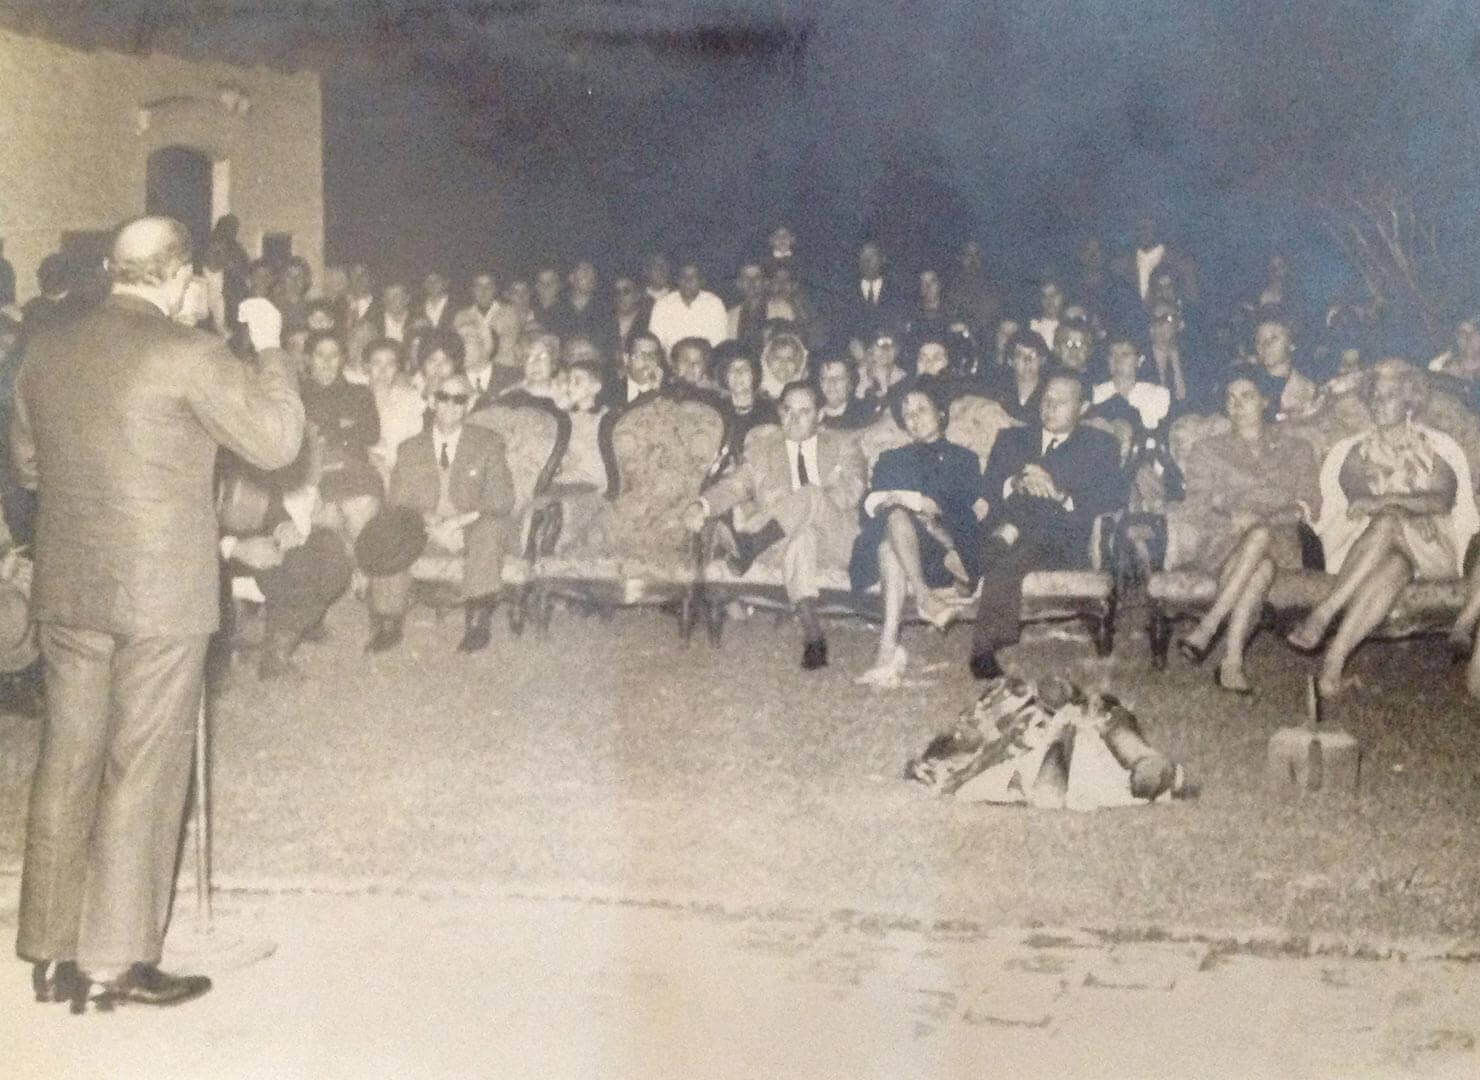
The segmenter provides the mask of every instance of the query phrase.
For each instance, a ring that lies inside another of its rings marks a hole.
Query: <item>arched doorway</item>
[[[178,145],[163,147],[151,153],[147,159],[145,213],[170,216],[186,225],[190,232],[197,259],[203,257],[212,222],[213,164],[209,156],[192,148]]]

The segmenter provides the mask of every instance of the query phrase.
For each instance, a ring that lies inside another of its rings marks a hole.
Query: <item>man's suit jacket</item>
[[[840,295],[840,317],[838,321],[845,340],[847,336],[867,337],[882,327],[899,334],[899,325],[906,306],[895,280],[886,273],[881,279],[878,302],[872,304],[863,297],[862,280],[855,276],[848,281]]]
[[[747,438],[739,465],[704,492],[711,517],[737,507],[737,526],[743,517],[757,527],[774,518],[788,535],[807,520],[791,486],[791,466],[787,456],[785,437],[779,427],[769,425],[752,430]],[[819,476],[811,478],[831,508],[847,523],[856,521],[857,508],[867,484],[867,465],[855,438],[847,433],[819,428],[816,458]]]
[[[444,300],[438,319],[434,322],[426,312],[425,298],[420,298],[412,305],[411,316],[413,320],[423,320],[435,330],[440,331],[450,331],[453,326],[454,317],[458,310],[457,306],[449,295]]]
[[[486,518],[506,515],[512,510],[515,499],[513,484],[502,437],[487,428],[463,424],[451,466],[448,497],[458,513],[480,511]],[[409,507],[425,515],[436,511],[440,494],[440,478],[432,432],[424,431],[402,442],[391,474],[389,501],[394,505]]]
[[[207,635],[219,626],[218,532],[213,486],[217,448],[223,445],[257,467],[273,470],[292,463],[303,440],[304,413],[295,378],[280,350],[264,350],[254,368],[237,359],[217,336],[177,325],[147,300],[116,294],[75,321],[43,331],[30,342],[17,381],[11,437],[18,483],[39,493],[32,608],[39,621],[127,636]]]
[[[1095,517],[1125,505],[1126,485],[1119,461],[1119,445],[1112,435],[1080,423],[1062,443],[1045,456],[1041,452],[1043,430],[1040,425],[1005,428],[998,433],[984,472],[984,496],[990,508],[987,530],[1007,521],[1060,545],[1077,560],[1085,558]],[[1004,497],[1004,484],[1030,463],[1040,464],[1052,477],[1056,486],[1072,500],[1072,511],[1050,500],[1017,493]]]

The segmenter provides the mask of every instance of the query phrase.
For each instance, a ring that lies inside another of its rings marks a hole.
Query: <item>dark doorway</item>
[[[145,213],[166,215],[182,222],[189,229],[197,262],[203,256],[211,225],[212,195],[212,162],[208,156],[192,148],[181,146],[168,146],[152,152],[147,161]]]

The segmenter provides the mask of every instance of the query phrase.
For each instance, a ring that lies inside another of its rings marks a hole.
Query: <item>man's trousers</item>
[[[138,962],[159,962],[170,905],[191,768],[197,712],[201,699],[207,635],[131,638],[44,622],[39,626],[48,704],[41,751],[31,794],[20,902],[17,953],[31,961],[75,959],[85,973],[112,973]]]

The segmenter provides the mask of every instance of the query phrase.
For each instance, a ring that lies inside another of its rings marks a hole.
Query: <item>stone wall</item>
[[[199,150],[230,173],[225,208],[240,218],[242,244],[255,257],[265,232],[291,232],[294,252],[307,258],[318,277],[322,264],[323,216],[321,95],[319,74],[196,62],[162,55],[134,56],[101,50],[84,51],[0,29],[0,238],[17,275],[18,300],[36,293],[35,270],[42,256],[58,248],[63,232],[107,230],[145,209],[146,165],[151,151],[178,144]]]

